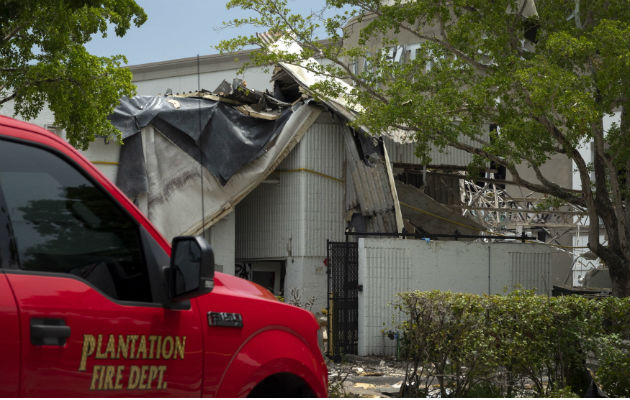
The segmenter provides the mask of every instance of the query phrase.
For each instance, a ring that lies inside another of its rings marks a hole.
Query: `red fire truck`
[[[214,271],[213,253],[206,241],[199,237],[178,237],[170,246],[136,207],[83,156],[56,136],[39,127],[0,116],[0,328],[0,396],[56,397],[113,396],[216,396],[225,397],[258,396],[324,397],[327,393],[327,369],[318,346],[318,324],[310,312],[277,301],[267,290],[253,283]]]

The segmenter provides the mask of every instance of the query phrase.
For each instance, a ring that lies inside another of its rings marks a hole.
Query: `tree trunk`
[[[611,280],[612,288],[612,292],[613,296],[618,297],[630,297],[630,263],[626,258],[626,262],[619,262],[615,265],[611,264],[608,264],[609,272]]]

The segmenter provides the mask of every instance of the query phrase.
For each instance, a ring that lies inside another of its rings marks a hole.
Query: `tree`
[[[300,65],[324,76],[343,79],[355,87],[348,92],[332,78],[309,87],[315,96],[331,98],[343,97],[358,114],[351,124],[373,133],[403,134],[416,140],[418,155],[426,157],[427,150],[432,147],[461,149],[475,155],[470,171],[491,163],[504,166],[511,174],[513,183],[583,208],[589,216],[589,247],[609,268],[614,295],[630,296],[630,63],[630,0],[499,0],[490,2],[485,0],[327,0],[327,7],[339,10],[335,17],[319,18],[324,14],[298,15],[291,13],[286,0],[231,0],[227,6],[256,11],[256,17],[233,20],[228,25],[252,24],[269,30],[271,34],[288,36],[303,48],[297,52],[281,51],[276,47],[268,47],[261,37],[243,35],[221,43],[219,50],[233,51],[253,43],[261,46],[252,59],[260,66],[281,62]],[[562,154],[574,161],[582,184],[582,190],[561,187],[544,175],[540,167],[554,154]],[[413,36],[420,44],[415,57],[399,63],[391,59],[392,52],[381,50],[396,47],[399,35]],[[363,24],[358,42],[348,44],[348,33],[342,28],[350,16]],[[602,118],[619,111],[622,119],[605,133]],[[594,143],[594,159],[590,164],[579,152],[580,144]],[[537,179],[524,178],[517,167],[524,164],[534,170]],[[497,124],[499,129],[489,135],[480,129],[483,123]],[[352,60],[362,60],[368,67],[358,71],[350,66]],[[315,56],[330,60],[322,66],[306,60]],[[315,33],[324,29],[329,39],[321,42]],[[600,223],[606,234],[607,242],[600,240]]]
[[[76,147],[85,148],[97,136],[121,135],[107,119],[122,96],[132,96],[136,89],[131,82],[131,72],[120,67],[121,62],[126,62],[125,56],[97,57],[88,53],[84,45],[95,34],[107,35],[108,23],[114,27],[116,35],[123,36],[133,22],[137,27],[146,21],[146,13],[132,0],[3,0],[0,10],[0,105],[14,100],[15,114],[27,119],[35,118],[46,104],[54,114],[56,126],[65,129],[69,142]]]

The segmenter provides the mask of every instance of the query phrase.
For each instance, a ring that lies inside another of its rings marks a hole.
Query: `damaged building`
[[[125,144],[119,150],[116,183],[150,219],[168,240],[179,235],[204,234],[215,251],[216,269],[257,282],[279,296],[287,296],[294,289],[303,300],[314,298],[314,310],[326,308],[328,299],[327,282],[328,242],[357,241],[354,237],[347,238],[346,233],[394,234],[404,232],[416,235],[480,235],[485,227],[450,206],[460,200],[451,193],[459,190],[459,180],[444,181],[439,175],[427,174],[426,168],[412,162],[413,144],[401,144],[369,136],[347,127],[352,114],[343,104],[332,100],[314,101],[308,90],[308,82],[293,66],[278,65],[273,75],[274,93],[253,90],[239,80],[221,83],[213,92],[203,91],[167,96],[141,96],[124,100],[110,119],[122,131]],[[436,159],[444,164],[465,166],[470,160],[464,152],[435,153]]]
[[[393,175],[382,141],[368,137],[349,128],[345,119],[325,104],[317,103],[289,85],[277,90],[275,96],[245,88],[235,81],[235,88],[225,82],[212,93],[203,91],[180,96],[141,96],[124,100],[112,116],[112,123],[123,132],[124,144],[121,148],[115,182],[134,202],[169,240],[176,235],[204,233],[216,252],[216,269],[255,281],[279,295],[295,287],[304,298],[315,297],[318,308],[325,306],[326,286],[326,244],[328,240],[342,241],[346,230],[362,232],[399,232],[404,228]]]

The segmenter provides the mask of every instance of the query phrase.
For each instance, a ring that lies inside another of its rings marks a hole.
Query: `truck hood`
[[[215,272],[214,279],[215,288],[221,286],[229,290],[243,295],[263,298],[277,301],[276,297],[273,294],[263,287],[253,282],[227,274],[220,272]]]

